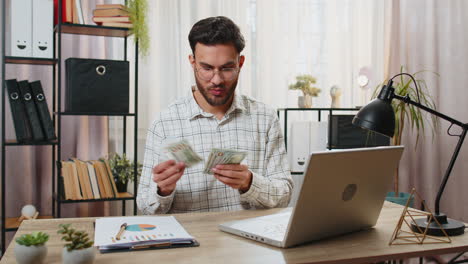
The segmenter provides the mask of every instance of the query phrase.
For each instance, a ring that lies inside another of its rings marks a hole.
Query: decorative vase
[[[66,247],[64,247],[62,253],[62,263],[65,264],[90,264],[94,263],[95,257],[96,252],[94,247],[91,247],[83,249],[68,251]]]
[[[15,246],[14,251],[17,263],[22,264],[43,264],[47,254],[47,248],[45,245],[35,246],[26,246],[16,243]]]
[[[127,192],[128,181],[125,183],[124,183],[120,181],[115,181],[116,186],[117,190],[119,193],[126,192]]]
[[[311,108],[312,106],[312,96],[306,94],[303,96],[299,96],[298,99],[298,107],[301,108]]]

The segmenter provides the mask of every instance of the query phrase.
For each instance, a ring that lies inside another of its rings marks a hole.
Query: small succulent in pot
[[[60,229],[56,232],[59,234],[63,234],[62,239],[67,242],[64,246],[62,253],[63,263],[66,264],[89,264],[94,263],[95,255],[95,250],[93,246],[94,242],[89,238],[88,234],[84,231],[78,231],[73,228],[71,228],[71,224],[59,224]]]
[[[32,232],[34,233],[22,235],[15,240],[16,244],[14,250],[16,259],[19,264],[44,263],[47,253],[47,248],[45,245],[49,238],[48,234],[41,232]]]

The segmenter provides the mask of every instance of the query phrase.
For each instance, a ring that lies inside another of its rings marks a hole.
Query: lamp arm
[[[404,97],[393,93],[392,97],[399,100],[403,101],[406,103],[413,105],[430,113],[450,122],[450,123],[455,124],[463,128],[464,128],[468,127],[468,124],[463,123],[448,116],[437,111],[427,107],[421,104],[411,100],[409,96],[404,96]]]
[[[440,212],[439,209],[440,200],[444,190],[447,182],[456,160],[467,133],[468,127],[468,123],[463,123],[425,106],[419,103],[413,101],[407,96],[403,97],[395,94],[391,94],[393,98],[403,101],[406,103],[413,105],[426,111],[441,118],[459,126],[463,129],[462,133],[459,135],[459,139],[456,147],[449,164],[444,177],[438,191],[435,202],[435,215],[439,215]]]

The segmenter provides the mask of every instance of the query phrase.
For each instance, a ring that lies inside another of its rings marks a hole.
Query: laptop
[[[308,161],[302,186],[295,186],[301,190],[295,207],[286,208],[275,214],[224,223],[218,226],[220,230],[277,247],[286,248],[313,241],[340,235],[373,227],[376,223],[383,205],[386,194],[391,188],[393,177],[403,151],[404,146],[387,146],[381,147],[339,150],[319,152],[311,154]]]

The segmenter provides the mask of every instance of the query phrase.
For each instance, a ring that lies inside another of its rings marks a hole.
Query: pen
[[[123,223],[120,227],[120,229],[116,236],[116,240],[120,240],[121,237],[127,226],[127,223]]]

